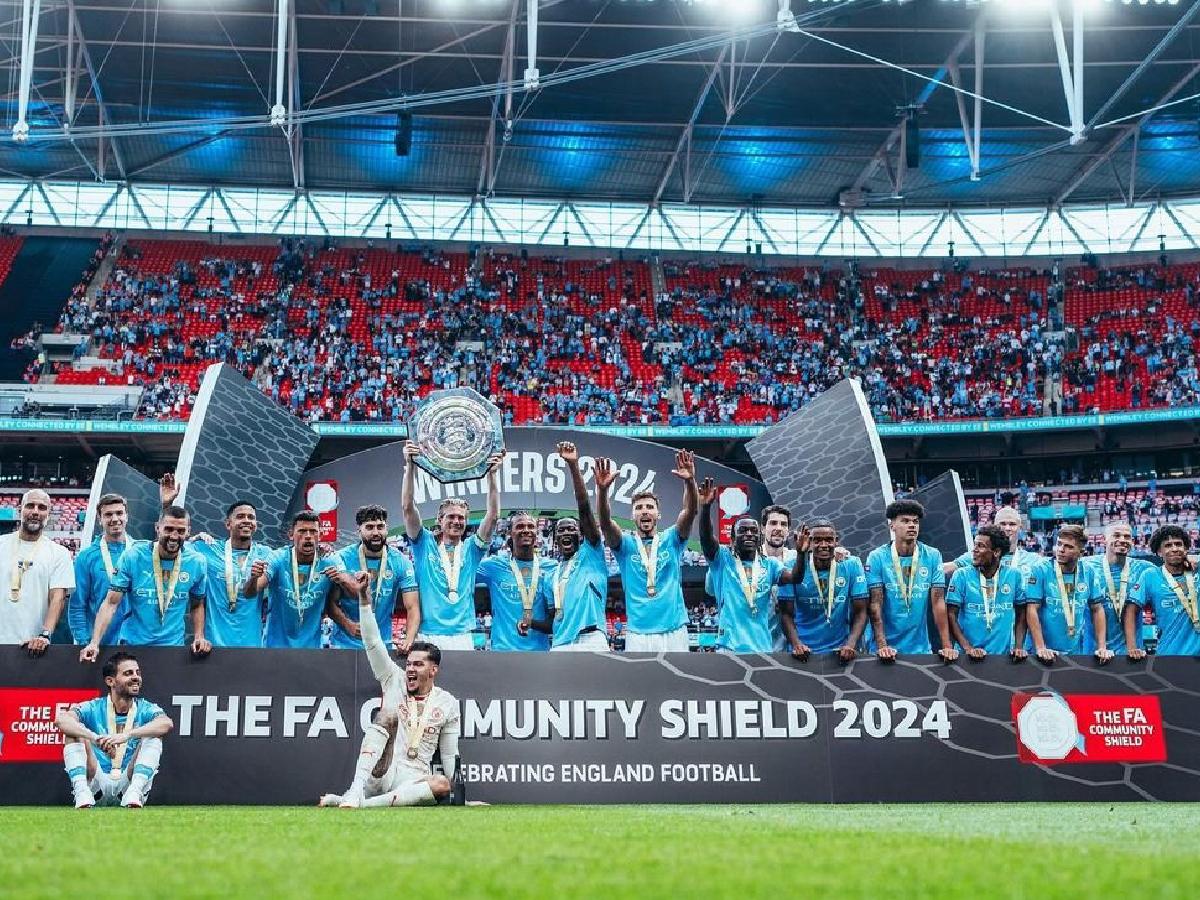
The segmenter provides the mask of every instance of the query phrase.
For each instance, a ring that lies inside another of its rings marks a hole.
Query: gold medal
[[[891,552],[897,585],[907,609],[911,609],[912,599],[918,567],[919,556],[918,547],[914,546],[911,561],[909,576],[906,585],[899,554],[894,542],[891,546]]]
[[[112,558],[108,545],[107,539],[102,536],[99,542],[99,549],[106,572],[110,580],[115,577],[117,571],[117,567]],[[123,552],[128,550],[132,542],[127,534],[123,542]]]
[[[1127,556],[1119,577],[1119,591],[1112,575],[1111,569],[1106,557],[1100,561],[1105,576],[1107,592],[1109,597],[1113,604],[1114,610],[1119,619],[1122,613],[1127,597],[1131,565],[1129,557]]]
[[[756,595],[759,582],[762,576],[763,568],[760,555],[756,553],[751,568],[751,573],[748,577],[743,561],[739,558],[734,558],[735,568],[742,591],[752,616],[757,614],[757,599]]]
[[[1200,632],[1200,606],[1198,600],[1196,579],[1194,572],[1185,572],[1186,592],[1179,584],[1176,578],[1168,571],[1165,565],[1161,567],[1164,579],[1176,596],[1192,624],[1194,629]]]
[[[388,557],[388,548],[385,543],[380,561],[380,565],[374,583],[374,592],[372,598],[372,608],[378,608],[384,582],[389,572]],[[358,557],[361,571],[366,571],[370,577],[370,569],[368,568],[364,545],[360,543],[358,551]]]
[[[810,552],[808,564],[809,570],[813,572],[819,595],[824,601],[827,622],[831,622],[835,599],[837,560],[835,555],[831,561],[826,584],[822,583],[813,555]]]
[[[420,744],[434,708],[432,694],[422,701],[406,694],[404,706],[404,720],[407,748],[406,755],[411,761],[418,758]]]
[[[156,596],[161,619],[165,619],[165,613],[174,598],[176,588],[182,569],[182,549],[174,559],[170,577],[164,590],[164,576],[159,542],[155,542],[152,553],[152,565],[156,591]]]
[[[1054,561],[1054,568],[1060,600],[1067,625],[1068,636],[1074,637],[1076,628],[1075,591],[1068,592],[1065,583],[1064,575],[1057,560]],[[1075,574],[1075,580],[1079,577],[1078,567]],[[1073,589],[1076,584],[1073,580]]]
[[[408,759],[414,760],[418,758],[418,750],[414,747],[409,747],[406,753]]]
[[[999,573],[999,568],[989,581],[980,570],[979,575],[980,589],[984,604],[985,628],[990,631],[996,615],[995,606],[995,597],[998,585]]]
[[[119,732],[124,735],[128,735],[133,729],[136,718],[137,700],[131,698],[124,725]],[[107,714],[108,736],[114,736],[118,734],[116,721],[117,715],[110,695],[107,706]],[[112,757],[113,771],[118,773],[122,766],[129,741],[125,741],[117,746]]]
[[[660,534],[656,532],[649,546],[637,535],[634,539],[642,562],[646,572],[646,592],[649,597],[654,597],[657,593],[656,582],[658,558],[658,553],[660,542]]]
[[[444,544],[439,541],[437,547],[442,569],[447,583],[448,591],[447,599],[450,604],[455,604],[459,602],[458,587],[463,560],[463,540],[455,545],[453,555],[448,552]]]
[[[24,573],[33,566],[35,558],[40,548],[44,536],[40,535],[34,542],[25,542],[21,541],[18,534],[14,533],[10,577],[10,599],[12,603],[20,603],[21,597]],[[20,554],[20,549],[22,543],[31,543],[31,547],[28,557],[22,558]]]
[[[235,572],[233,548],[231,540],[226,540],[224,551],[224,571],[227,594],[227,608],[230,613],[236,613],[238,603],[239,591],[246,581],[248,569],[253,551],[253,543],[251,544],[241,565],[237,567]]]
[[[553,583],[552,601],[554,605],[556,618],[561,619],[563,615],[566,586],[578,565],[579,557],[578,551],[568,562],[559,564],[555,572]]]
[[[308,607],[304,602],[312,585],[316,578],[318,566],[318,558],[314,553],[307,582],[302,584],[299,572],[299,565],[295,547],[290,550],[292,578],[297,615],[299,622],[303,623],[305,613]]]
[[[514,558],[510,556],[508,563],[515,579],[524,615],[529,616],[532,612],[540,578],[540,561],[538,556],[535,552],[532,564],[532,570],[529,582],[524,580],[521,570]]]

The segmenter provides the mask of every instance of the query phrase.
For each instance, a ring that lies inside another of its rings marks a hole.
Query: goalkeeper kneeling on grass
[[[374,723],[366,729],[352,783],[343,795],[322,795],[319,805],[345,808],[432,805],[452,795],[450,778],[432,771],[431,764],[435,752],[439,753],[446,772],[453,774],[457,766],[460,719],[458,700],[434,683],[442,656],[438,646],[424,641],[413,642],[403,669],[391,659],[370,607],[369,575],[364,572],[357,575],[359,588],[361,635],[370,666],[382,689],[382,704]]]

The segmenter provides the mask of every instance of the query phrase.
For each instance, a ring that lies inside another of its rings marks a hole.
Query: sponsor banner
[[[0,688],[0,763],[31,762],[50,762],[62,764],[63,735],[54,727],[55,718],[60,710],[74,703],[90,699],[96,695],[97,691],[74,689],[32,689]]]
[[[952,665],[911,657],[890,665],[866,658],[844,668],[828,655],[803,664],[785,655],[735,657],[723,654],[519,654],[446,652],[437,682],[460,699],[463,760],[470,798],[496,803],[865,802],[1200,799],[1200,667],[1191,659],[1154,658],[1140,665],[1117,659],[1103,669],[1083,657],[1061,660],[1051,667],[998,659]],[[381,701],[364,654],[348,651],[218,650],[205,660],[192,660],[184,648],[144,648],[136,651],[145,677],[143,692],[175,720],[152,797],[155,804],[312,804],[321,793],[343,790],[349,784],[362,735]],[[18,648],[0,648],[4,744],[0,767],[0,803],[66,804],[70,791],[59,760],[46,748],[33,761],[9,755],[15,722],[44,723],[56,704],[100,692],[99,667],[78,664],[75,647],[53,646],[45,658],[32,660]],[[1091,764],[1025,765],[1014,737],[1014,695],[1031,696],[1022,709],[1038,701],[1043,686],[1080,702],[1072,710],[1090,756],[1098,756],[1108,736],[1093,727],[1151,724],[1168,763],[1131,760],[1129,745],[1107,747],[1115,755]],[[1153,695],[1130,694],[1143,684]]]
[[[1117,763],[1166,762],[1168,757],[1159,698],[1153,695],[1061,695],[1045,692],[1034,694],[1020,693],[1013,695],[1012,708],[1017,731],[1018,753],[1022,762],[1049,765],[1068,763]]]

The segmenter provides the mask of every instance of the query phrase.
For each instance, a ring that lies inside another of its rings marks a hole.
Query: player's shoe
[[[352,789],[341,797],[338,806],[344,809],[355,809],[363,807],[364,798],[362,788]]]
[[[74,791],[74,805],[75,809],[84,809],[93,808],[96,803],[95,797],[90,790],[85,788],[85,789]]]
[[[318,807],[339,807],[343,799],[343,795],[333,794],[323,794],[318,801]]]
[[[124,795],[121,802],[122,808],[141,809],[144,805],[144,798],[141,792],[133,789],[128,789]]]

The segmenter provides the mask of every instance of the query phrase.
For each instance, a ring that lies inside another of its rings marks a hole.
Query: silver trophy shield
[[[504,447],[502,418],[499,409],[490,401],[471,388],[454,388],[435,391],[426,396],[418,405],[408,427],[410,439],[420,447],[421,453],[416,459],[416,464],[442,483],[461,482],[480,478],[487,472],[489,458]]]

